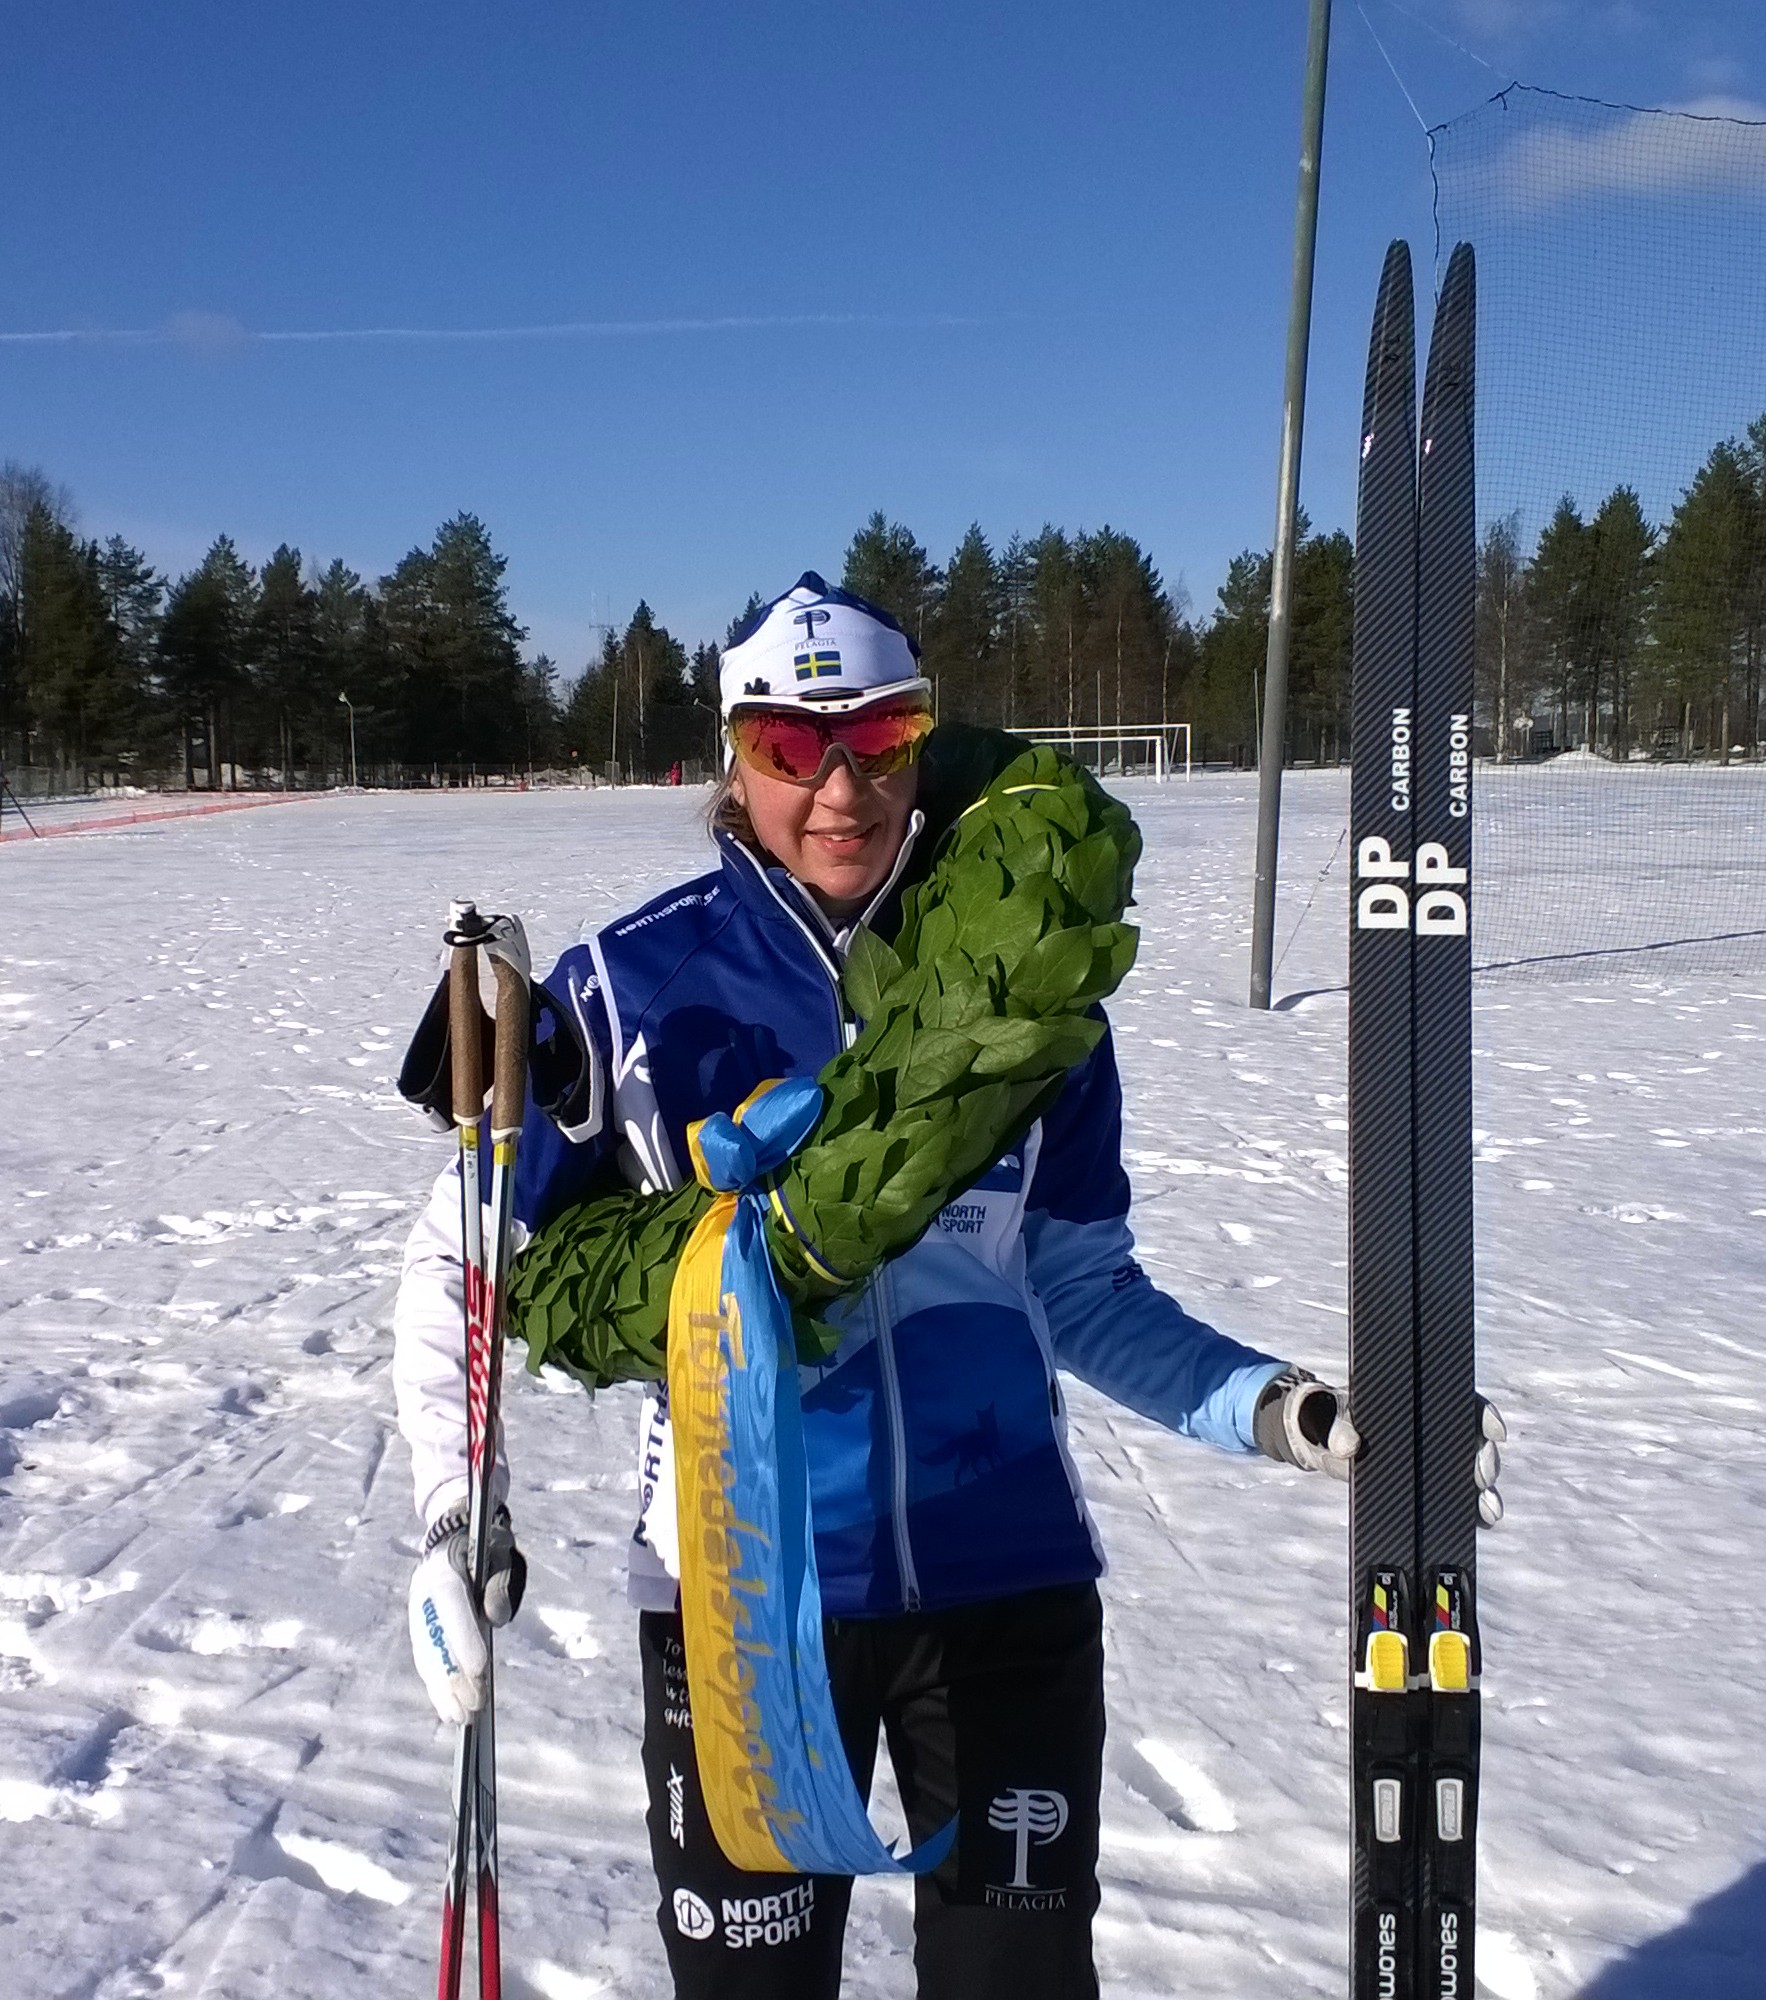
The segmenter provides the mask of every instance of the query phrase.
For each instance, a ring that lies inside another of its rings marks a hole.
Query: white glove
[[[1503,1517],[1504,1507],[1497,1485],[1501,1470],[1500,1445],[1507,1440],[1506,1425],[1495,1405],[1481,1394],[1477,1397],[1478,1435],[1474,1464],[1474,1475],[1478,1498],[1478,1512],[1481,1525],[1493,1528]]]
[[[1347,1482],[1361,1439],[1349,1416],[1344,1395],[1298,1367],[1289,1366],[1271,1380],[1261,1392],[1254,1417],[1254,1435],[1258,1448],[1271,1458],[1307,1470],[1322,1470],[1335,1479]]]
[[[431,1527],[409,1591],[409,1631],[415,1664],[440,1720],[463,1725],[482,1708],[489,1655],[484,1626],[505,1626],[518,1608],[525,1588],[526,1563],[515,1543],[507,1509],[499,1509],[491,1524],[482,1622],[469,1581],[467,1510],[463,1504],[442,1514]]]
[[[1346,1481],[1362,1440],[1348,1415],[1343,1393],[1292,1365],[1270,1380],[1261,1393],[1253,1421],[1256,1446],[1273,1459],[1308,1470],[1319,1470]],[[1480,1394],[1476,1400],[1477,1425],[1472,1468],[1480,1524],[1493,1528],[1505,1512],[1497,1483],[1501,1472],[1500,1445],[1507,1440],[1506,1425],[1495,1405]]]

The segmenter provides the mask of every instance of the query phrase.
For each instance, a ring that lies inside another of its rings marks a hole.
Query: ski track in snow
[[[403,1601],[417,1537],[387,1369],[399,1247],[446,1147],[399,1104],[389,1079],[434,977],[447,898],[522,910],[542,963],[578,933],[707,862],[692,792],[364,797],[12,847],[1,1036],[12,1170],[0,1192],[0,1862],[8,1992],[24,2000],[422,1992],[433,1978],[451,1748],[409,1666]],[[1611,984],[1477,989],[1480,1374],[1512,1425],[1507,1524],[1483,1543],[1486,1733],[1480,1989],[1505,2000],[1752,1994],[1766,1937],[1766,1840],[1754,1571],[1765,1512],[1766,979],[1656,974]],[[1334,1995],[1346,1964],[1345,1510],[1342,1489],[1180,1441],[1072,1384],[1075,1448],[1112,1561],[1100,1969],[1110,1995]],[[1288,780],[1277,1011],[1244,1008],[1254,780],[1126,786],[1146,831],[1140,961],[1112,1009],[1129,1103],[1125,1138],[1146,1265],[1191,1306],[1241,1337],[1340,1379],[1345,1345],[1343,863],[1301,912],[1343,829],[1347,778],[1322,772]],[[506,1410],[530,1597],[498,1649],[505,1969],[511,2000],[666,1994],[642,1816],[634,1620],[622,1596],[637,1398],[533,1378],[514,1368]],[[912,1992],[909,1892],[865,1882],[854,1897],[846,1991],[869,2000]]]

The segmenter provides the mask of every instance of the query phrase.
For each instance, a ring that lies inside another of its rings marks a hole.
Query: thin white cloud
[[[165,334],[167,342],[207,358],[221,358],[236,352],[249,341],[250,335],[242,323],[232,316],[199,311],[187,311],[176,314],[166,323]]]
[[[1735,58],[1718,56],[1698,59],[1689,63],[1686,74],[1689,86],[1700,95],[1736,93],[1745,81],[1745,67]]]
[[[1494,39],[1534,38],[1574,25],[1578,32],[1611,35],[1638,35],[1651,26],[1648,11],[1631,0],[1526,0],[1453,0],[1451,11],[1466,31]]]
[[[231,353],[247,345],[347,343],[492,343],[810,329],[867,329],[926,330],[976,326],[980,320],[960,315],[911,316],[866,314],[736,315],[620,321],[577,321],[482,327],[386,326],[252,331],[229,315],[193,311],[177,314],[160,327],[131,329],[88,327],[0,332],[0,345],[174,345],[207,355]]]
[[[1457,0],[1454,11],[1463,27],[1468,31],[1491,37],[1505,36],[1530,27],[1535,29],[1554,23],[1565,9],[1551,0]]]
[[[1766,198],[1766,107],[1738,97],[1713,95],[1654,111],[1617,112],[1596,122],[1553,120],[1521,135],[1499,161],[1500,186],[1513,204],[1526,209],[1540,209],[1605,194],[1649,197],[1722,191]]]

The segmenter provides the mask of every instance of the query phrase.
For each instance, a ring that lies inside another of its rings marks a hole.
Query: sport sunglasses
[[[797,709],[738,708],[728,723],[728,739],[739,762],[767,776],[805,787],[818,784],[832,754],[844,752],[857,776],[869,779],[888,775],[914,763],[933,728],[933,715],[922,702],[895,702],[826,719]]]

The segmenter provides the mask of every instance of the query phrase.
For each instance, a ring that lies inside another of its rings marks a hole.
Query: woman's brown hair
[[[735,768],[734,763],[720,775],[705,811],[706,828],[714,835],[719,832],[727,832],[750,847],[758,849],[759,845],[750,816],[735,787]]]

